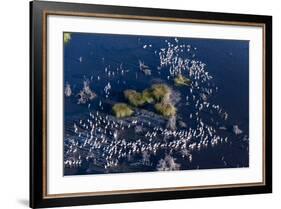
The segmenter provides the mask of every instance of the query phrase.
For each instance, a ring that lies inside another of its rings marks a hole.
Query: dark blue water
[[[125,35],[71,33],[71,40],[64,44],[64,86],[71,88],[71,95],[65,95],[64,102],[64,175],[153,171],[248,167],[249,157],[249,42],[245,40],[225,40]],[[160,83],[170,87],[175,97],[173,103],[177,109],[175,128],[166,127],[170,118],[164,117],[155,112],[152,104],[147,104],[134,110],[134,114],[130,117],[119,119],[115,117],[112,111],[112,106],[119,102],[128,103],[123,94],[124,89],[132,89],[140,92],[154,84]],[[180,65],[180,74],[192,81],[192,86],[176,86],[173,79],[179,74],[177,70]],[[86,86],[95,95],[91,99],[86,96],[81,103],[81,93]],[[147,66],[152,74],[146,74],[141,70],[139,64],[140,60]],[[167,62],[161,65],[159,53],[163,55]],[[174,135],[164,134],[164,130],[174,132]],[[150,141],[147,132],[155,134]],[[185,60],[185,64],[179,64],[179,59]],[[189,71],[197,72],[198,78]],[[109,85],[109,91],[104,89]],[[119,135],[114,137],[113,132]]]

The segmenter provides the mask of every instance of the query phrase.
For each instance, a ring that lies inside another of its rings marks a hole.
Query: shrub
[[[145,103],[145,101],[142,96],[142,94],[134,90],[125,90],[124,93],[125,98],[129,101],[130,104],[136,107],[141,106]]]
[[[71,39],[71,33],[64,33],[63,36],[63,40],[66,45]]]
[[[171,117],[175,115],[176,115],[176,109],[171,103],[167,103],[162,102],[155,104],[155,106],[154,106],[157,112],[158,112],[162,115],[166,117]]]
[[[112,109],[116,117],[119,118],[127,117],[132,115],[134,111],[126,104],[124,103],[119,103],[115,104],[112,108]]]
[[[175,85],[180,86],[184,85],[187,86],[191,85],[192,81],[189,79],[181,75],[178,75],[175,79],[174,77],[174,81]]]
[[[151,91],[155,99],[159,101],[166,97],[169,97],[171,93],[171,89],[165,84],[154,84],[153,86],[152,84]]]
[[[154,101],[154,97],[152,91],[149,89],[145,89],[142,93],[142,99],[147,103],[153,103]]]

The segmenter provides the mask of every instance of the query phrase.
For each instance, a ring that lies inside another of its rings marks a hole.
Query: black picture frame
[[[126,202],[146,201],[206,197],[236,195],[267,193],[272,193],[272,17],[268,16],[206,12],[177,10],[142,8],[70,3],[47,2],[41,1],[34,1],[30,3],[30,208],[38,208],[64,206],[72,206],[94,204],[119,203]],[[46,196],[46,172],[44,168],[46,164],[45,152],[47,127],[46,124],[46,93],[47,89],[46,84],[46,62],[44,57],[46,56],[46,31],[47,29],[45,19],[48,14],[59,14],[75,16],[79,16],[89,14],[106,14],[118,16],[124,16],[135,19],[142,17],[146,19],[157,18],[164,21],[169,20],[203,22],[224,24],[241,23],[248,25],[255,24],[263,25],[264,29],[264,66],[265,72],[263,78],[265,82],[263,87],[264,91],[264,136],[265,140],[264,157],[264,184],[260,185],[224,186],[226,187],[212,188],[182,189],[171,189],[167,191],[142,192],[92,195],[86,193],[74,196]]]

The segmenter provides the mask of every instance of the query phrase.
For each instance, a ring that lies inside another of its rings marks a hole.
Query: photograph
[[[281,115],[280,83],[281,71],[277,69],[280,64],[281,34],[281,7],[278,1],[231,1],[215,0],[211,1],[115,0],[18,0],[14,1],[2,1],[1,48],[1,115],[1,174],[0,209],[49,208],[106,209],[206,209],[210,208],[221,209],[270,209],[281,204],[281,180],[280,146],[278,120]]]
[[[109,174],[116,173],[173,171],[203,169],[242,168],[249,167],[249,40],[214,39],[190,37],[179,37],[93,33],[85,33],[66,31],[62,34],[63,38],[63,93],[63,145],[64,175]]]
[[[268,193],[272,191],[272,17],[267,15],[169,9],[59,2],[32,1],[30,5],[30,174],[30,208],[44,207],[75,206],[178,199]]]

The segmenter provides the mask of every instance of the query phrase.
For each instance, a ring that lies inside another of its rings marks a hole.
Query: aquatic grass
[[[134,112],[127,104],[123,103],[117,103],[113,105],[112,109],[114,113],[117,118],[121,118],[131,116]]]
[[[70,43],[69,42],[71,39],[71,33],[65,33],[63,34],[63,38],[64,44]]]
[[[175,79],[174,77],[174,82],[176,86],[190,86],[192,82],[191,80],[181,75],[178,75]]]
[[[151,86],[151,91],[155,99],[159,101],[165,98],[168,98],[169,97],[171,93],[171,89],[165,84],[155,84]]]
[[[176,108],[173,104],[169,103],[159,102],[161,103],[156,103],[154,106],[156,111],[165,117],[171,117],[176,115],[177,108],[176,110]]]
[[[129,101],[130,104],[136,107],[144,105],[146,101],[143,98],[142,94],[134,90],[132,90],[128,89],[130,90],[125,90],[124,93],[125,98]]]

